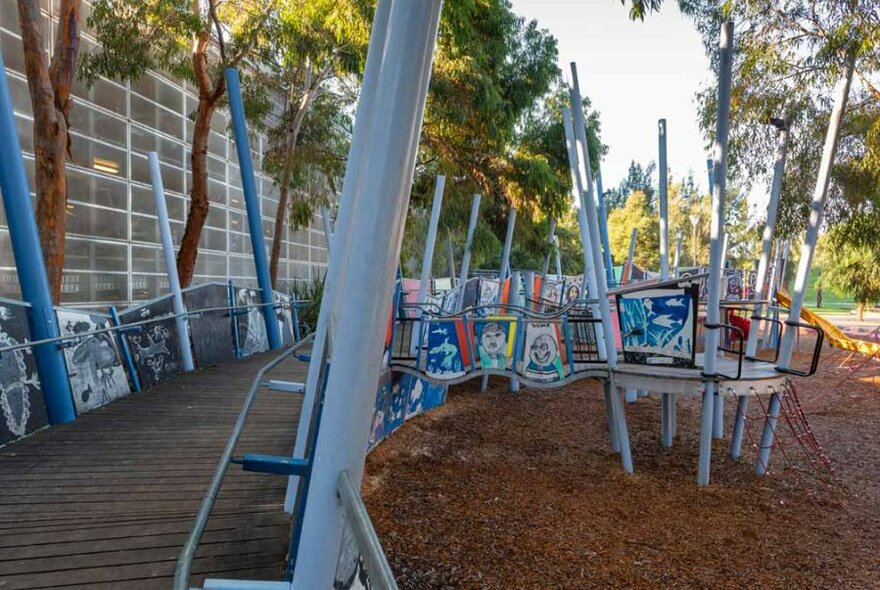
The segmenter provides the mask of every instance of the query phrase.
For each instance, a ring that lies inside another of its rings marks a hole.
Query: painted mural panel
[[[280,303],[285,305],[280,306],[275,309],[275,313],[278,324],[283,346],[288,346],[292,345],[294,340],[292,311],[290,305],[291,298],[287,295],[273,290],[274,299],[276,303]]]
[[[106,332],[83,337],[81,341],[63,348],[72,393],[77,414],[81,414],[104,405],[130,392],[129,382],[123,366],[113,332]],[[59,309],[56,313],[61,336],[73,336],[111,327],[111,322],[108,316],[77,311]]]
[[[499,281],[491,279],[480,279],[479,284],[479,305],[483,306],[495,304],[498,300],[500,286]]]
[[[524,377],[538,381],[554,381],[563,379],[565,375],[564,351],[557,323],[553,322],[530,321],[525,324],[524,348],[522,364],[522,373]]]
[[[142,329],[125,335],[134,358],[141,384],[148,387],[172,377],[182,371],[182,364],[175,320],[171,318],[143,325]],[[173,314],[171,298],[165,297],[128,310],[119,315],[123,324],[130,324]]]
[[[195,357],[200,367],[229,362],[235,359],[230,310],[203,311],[200,317],[191,316],[189,322]],[[184,298],[187,310],[191,311],[229,307],[228,290],[227,285],[215,284],[206,284],[185,291]]]
[[[452,289],[452,279],[448,277],[440,277],[433,280],[433,290],[436,292],[446,292]]]
[[[29,434],[47,425],[48,421],[42,396],[34,357],[31,348],[25,348],[0,354],[0,419],[0,445],[4,444]],[[27,315],[29,308],[16,302],[0,300],[0,349],[30,341]]]
[[[389,371],[388,378],[391,382],[389,400],[385,417],[384,435],[387,437],[401,426],[405,420],[406,408],[408,400],[408,389],[404,387],[401,380],[392,380]]]
[[[478,305],[479,301],[479,287],[480,279],[474,278],[468,280],[465,284],[462,306],[461,309],[466,309]]]
[[[489,316],[484,319],[473,319],[476,356],[482,369],[495,369],[504,370],[512,367],[516,330],[516,318],[512,316]]]
[[[235,288],[235,305],[239,308],[239,312],[246,312],[236,317],[238,329],[240,350],[242,356],[247,356],[268,350],[268,336],[262,307],[257,307],[261,303],[260,290],[249,288]]]
[[[460,295],[463,287],[459,286],[446,292],[443,299],[442,309],[447,312],[452,312],[457,310]]]
[[[617,295],[622,344],[627,362],[637,362],[649,364],[671,364],[677,366],[693,366],[694,352],[697,287],[654,289]]]
[[[585,276],[581,275],[570,278],[566,281],[563,294],[562,303],[564,305],[576,300],[582,298],[582,288]]]
[[[347,518],[344,525],[341,543],[332,590],[372,590],[372,585],[362,556]]]
[[[437,379],[452,379],[464,375],[469,365],[468,347],[463,321],[438,321],[428,323],[427,328],[428,337],[426,363],[426,373]]]
[[[542,303],[558,306],[562,302],[564,282],[554,279],[547,278],[547,279],[543,281],[541,296]]]
[[[743,273],[739,270],[726,269],[723,279],[723,283],[724,288],[723,293],[723,299],[730,301],[737,301],[743,299]]]
[[[390,372],[386,372],[381,375],[377,387],[373,418],[368,445],[368,451],[373,449],[376,445],[384,439],[387,434],[386,429],[387,416],[390,412],[391,390],[391,376]]]

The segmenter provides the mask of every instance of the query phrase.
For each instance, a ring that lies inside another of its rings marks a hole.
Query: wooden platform
[[[43,588],[69,588],[168,589],[171,585],[175,563],[255,372],[278,353],[273,352],[185,375],[140,394],[133,394],[77,419],[74,423],[44,431],[0,449],[0,590]],[[286,477],[245,473],[233,464],[227,476],[194,563],[192,585],[198,587],[205,576],[279,580],[289,535],[288,521],[283,510]],[[302,395],[262,389],[235,453],[290,454],[293,444]],[[270,378],[304,381],[308,365],[289,358],[271,373]]]

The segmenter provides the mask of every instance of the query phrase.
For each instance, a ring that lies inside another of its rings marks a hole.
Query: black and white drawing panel
[[[238,308],[237,322],[239,335],[239,344],[242,357],[268,350],[268,339],[259,290],[250,288],[235,288],[235,304]]]
[[[205,311],[197,316],[190,316],[189,321],[191,336],[195,357],[200,367],[227,362],[235,359],[232,331],[231,310],[215,308],[229,308],[229,294],[227,286],[219,283],[210,283],[193,287],[183,291],[187,311],[212,309],[214,311]]]
[[[106,332],[82,336],[79,340],[66,343],[63,350],[76,411],[80,414],[104,405],[117,398],[130,393],[128,378],[123,367],[113,332]],[[110,327],[111,323],[108,316],[66,309],[58,309],[56,313],[61,336],[75,336]]]
[[[142,385],[148,387],[172,377],[183,370],[178,336],[176,330],[176,324],[173,317],[144,325],[140,328],[125,335],[132,353]],[[171,296],[166,296],[127,310],[120,315],[123,324],[130,324],[168,315],[173,315]]]
[[[42,395],[33,352],[30,348],[23,348],[0,354],[0,445],[25,436],[47,425],[48,421]],[[17,302],[0,299],[0,349],[24,343],[30,340],[27,316],[30,307]]]

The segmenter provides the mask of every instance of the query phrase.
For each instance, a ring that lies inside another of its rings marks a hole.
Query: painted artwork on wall
[[[141,330],[131,332],[125,335],[134,358],[141,384],[148,387],[165,380],[181,372],[182,364],[175,320],[169,319],[145,324]],[[169,295],[138,307],[130,308],[119,315],[123,324],[130,324],[154,318],[173,314],[172,303]]]
[[[130,393],[128,378],[123,367],[113,332],[106,332],[83,337],[79,342],[73,343],[63,349],[72,393],[77,414],[81,414],[106,404],[113,400]],[[58,309],[56,314],[61,336],[74,336],[110,327],[112,325],[108,316],[77,311]]]
[[[694,363],[697,290],[695,286],[682,288],[662,288],[617,295],[620,329],[626,362],[650,364],[670,364],[676,366],[692,367]]]
[[[448,277],[440,277],[433,279],[433,291],[436,293],[444,293],[452,289],[452,279]]]
[[[557,306],[561,304],[563,293],[564,282],[554,279],[547,278],[543,283],[542,287],[541,296],[542,303]]]
[[[239,312],[247,311],[236,318],[238,328],[240,351],[242,356],[247,356],[268,350],[268,338],[263,310],[259,306],[261,299],[259,290],[250,288],[235,288],[235,305],[239,308]]]
[[[372,450],[376,445],[384,439],[387,433],[386,430],[387,415],[390,410],[391,386],[391,372],[384,372],[380,377],[379,383],[377,386],[373,418],[368,445],[368,450]]]
[[[203,311],[200,316],[190,316],[189,323],[195,358],[200,368],[235,360],[232,330],[232,322],[229,310],[219,309],[214,311]],[[226,285],[213,283],[198,286],[184,291],[186,310],[191,311],[229,307],[228,289]]]
[[[480,279],[476,278],[471,278],[465,284],[462,306],[461,309],[465,309],[475,307],[479,302],[479,287]]]
[[[469,365],[469,359],[466,336],[463,321],[435,321],[427,324],[427,342],[426,373],[437,379],[452,379],[464,375]]]
[[[524,377],[538,381],[554,381],[563,379],[565,375],[565,364],[558,325],[554,322],[530,321],[525,324],[524,347],[522,361],[522,373]]]
[[[500,286],[499,281],[491,279],[479,279],[479,305],[483,306],[495,304],[498,299]]]
[[[458,304],[462,289],[461,286],[459,286],[446,292],[443,298],[442,309],[447,312],[452,312],[458,310]]]
[[[512,365],[515,339],[516,335],[516,318],[512,316],[488,316],[486,319],[473,319],[474,333],[474,340],[476,347],[476,356],[481,368],[502,370],[509,369]]]
[[[273,293],[275,302],[285,304],[275,308],[275,314],[281,336],[282,346],[289,346],[293,344],[294,337],[293,328],[293,321],[292,312],[290,306],[290,302],[291,298],[287,295],[274,290]]]
[[[384,432],[385,438],[399,428],[404,423],[406,410],[408,394],[408,389],[402,386],[402,380],[391,380],[390,372],[387,372],[388,378],[391,383],[389,401],[385,415],[385,423]]]
[[[582,297],[582,287],[584,280],[583,274],[570,278],[566,281],[563,293],[562,304],[565,305]]]
[[[30,348],[23,348],[0,355],[0,445],[7,443],[27,435],[47,425],[48,421],[40,387],[34,356]],[[13,346],[30,341],[27,317],[29,307],[16,302],[0,300],[0,348]]]
[[[743,274],[741,270],[726,269],[724,274],[723,283],[724,287],[723,296],[724,299],[730,301],[737,301],[743,299]]]
[[[332,590],[372,590],[372,586],[361,552],[358,547],[350,525],[346,519],[343,530],[341,543]]]

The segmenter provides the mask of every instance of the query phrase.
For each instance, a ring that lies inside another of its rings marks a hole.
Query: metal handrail
[[[211,480],[210,485],[202,501],[194,523],[187,540],[180,552],[175,569],[174,590],[189,590],[189,581],[194,557],[231,461],[233,452],[242,432],[250,410],[266,374],[273,369],[284,360],[292,356],[305,344],[312,341],[313,332],[262,367],[257,373],[246,396],[235,424],[225,446]]]
[[[265,303],[234,306],[204,308],[195,310],[189,310],[179,314],[170,313],[137,322],[104,328],[76,334],[30,341],[0,348],[0,355],[7,352],[11,352],[16,350],[54,343],[76,342],[90,336],[110,332],[128,332],[148,324],[175,319],[179,317],[198,317],[206,312],[219,311],[230,311],[271,306],[278,308],[294,305],[308,300],[296,300],[298,301]]]
[[[356,543],[361,553],[372,587],[378,590],[398,590],[398,586],[366,509],[357,491],[354,487],[347,471],[341,471],[337,483],[337,490],[344,512],[347,517]]]
[[[552,312],[541,312],[519,305],[503,303],[493,303],[469,307],[460,311],[447,313],[434,303],[405,303],[399,306],[403,309],[412,309],[419,310],[430,318],[437,319],[450,319],[462,317],[466,314],[472,314],[476,311],[504,309],[506,313],[519,313],[537,319],[552,319],[561,317],[572,309],[586,311],[587,306],[597,303],[596,299],[576,299]]]

